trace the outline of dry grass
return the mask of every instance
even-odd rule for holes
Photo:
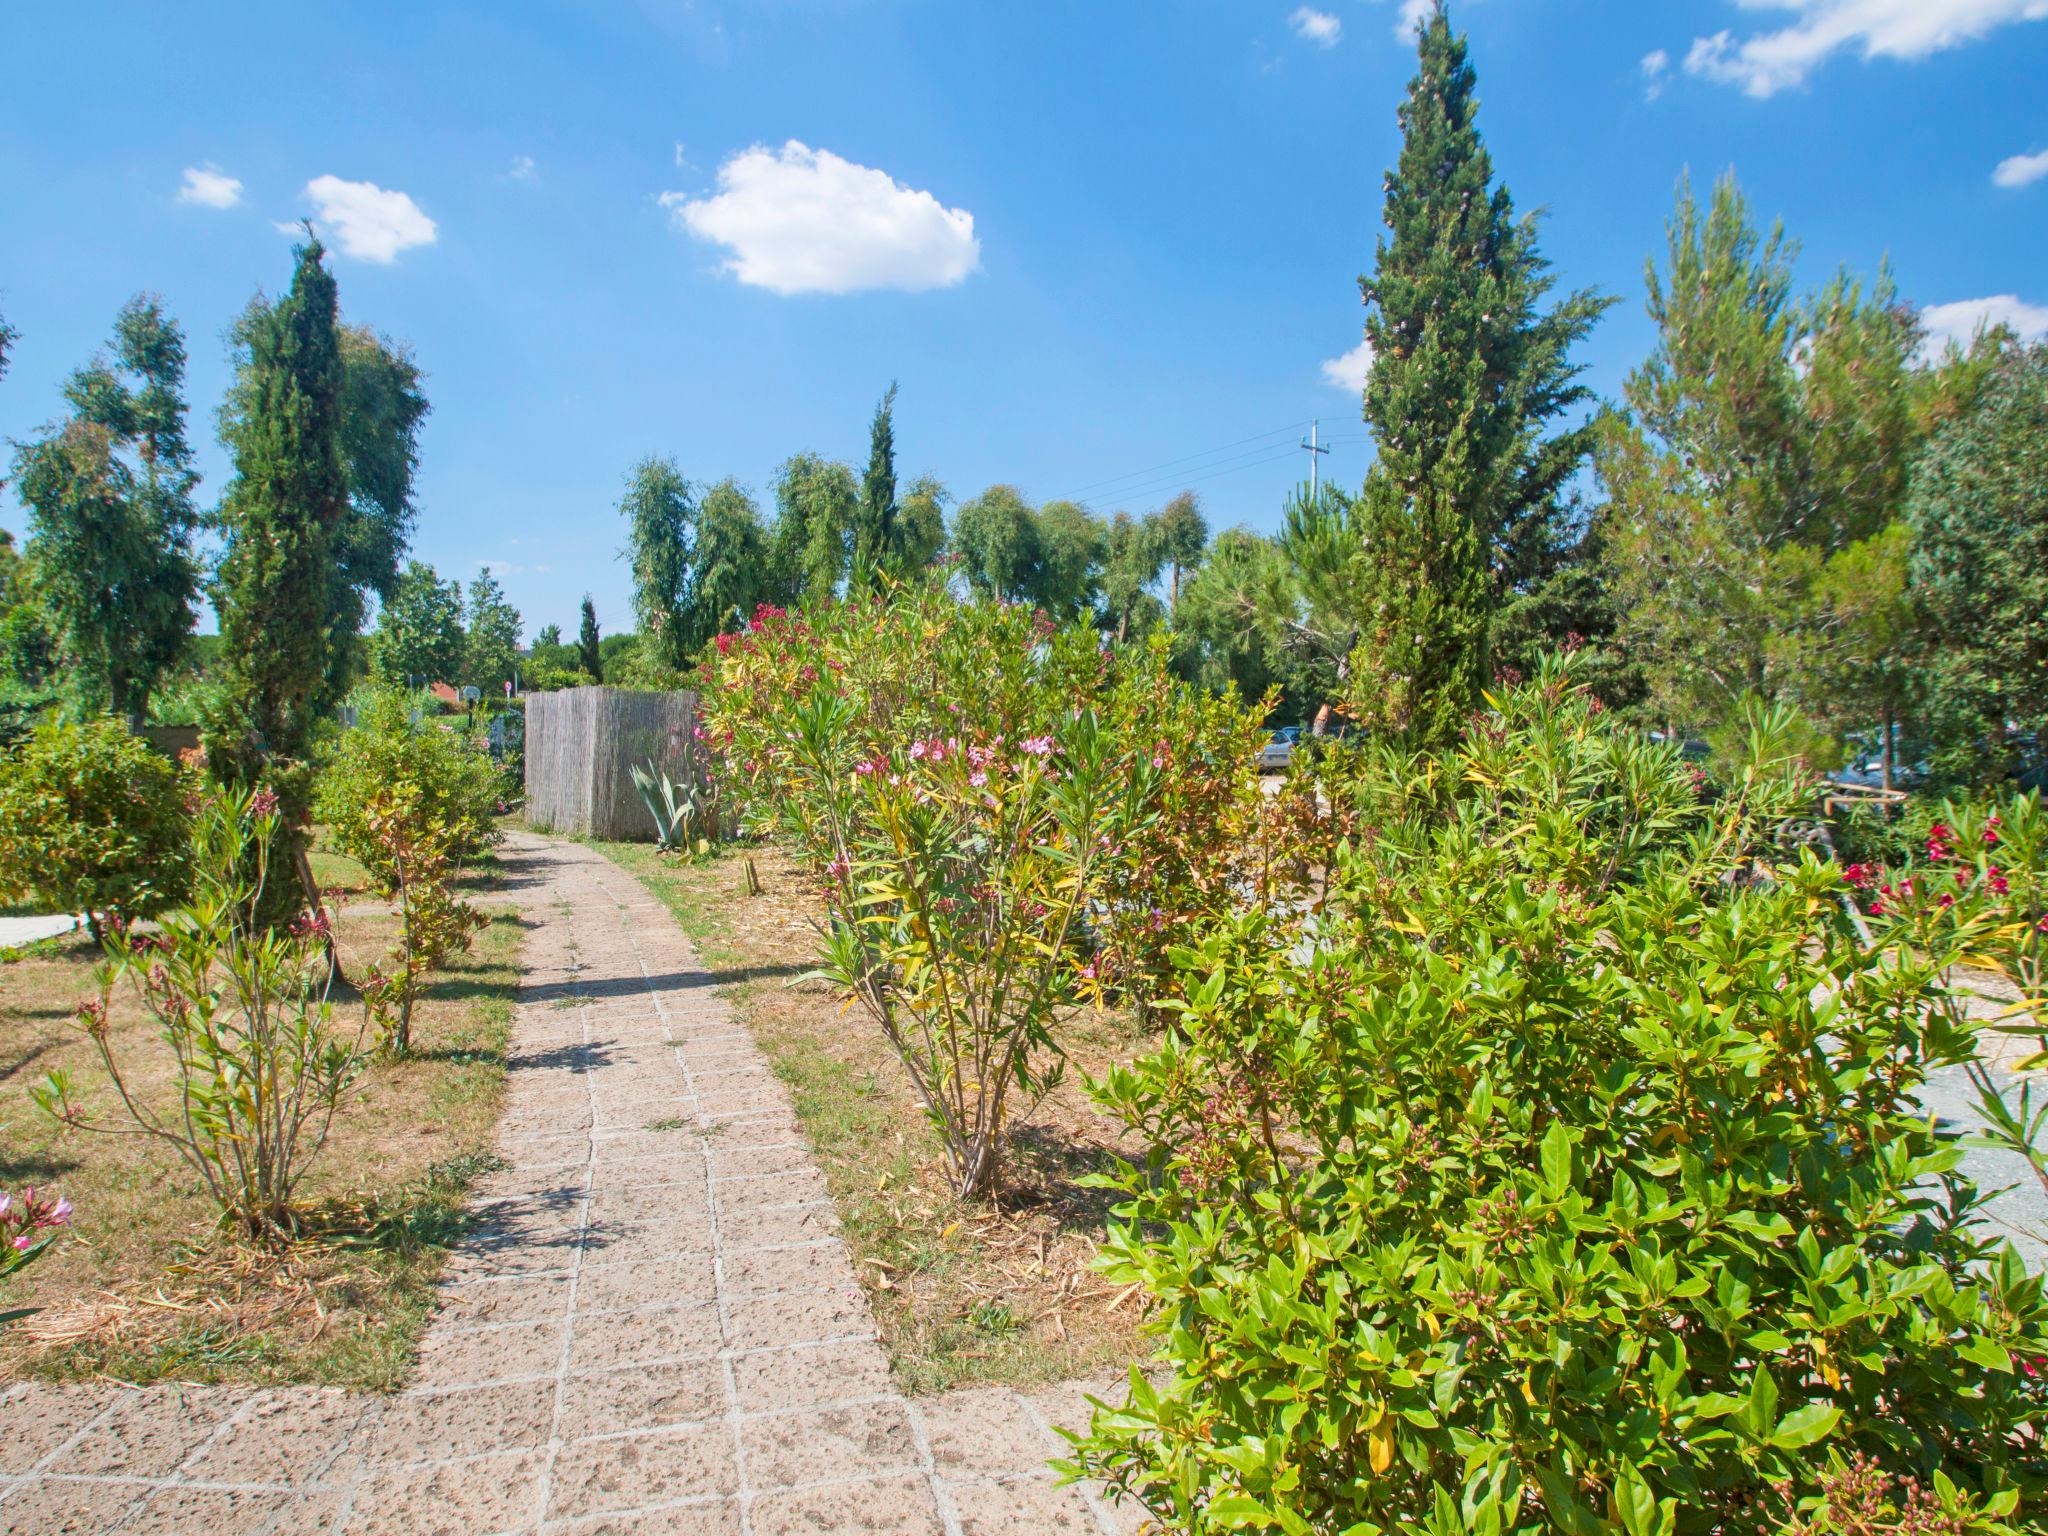
[[[776,847],[756,847],[695,863],[664,858],[644,844],[597,845],[640,879],[675,913],[793,1095],[839,1208],[850,1247],[898,1375],[911,1391],[932,1392],[979,1381],[1025,1386],[1071,1378],[1130,1363],[1141,1353],[1138,1296],[1110,1286],[1090,1268],[1103,1235],[1109,1199],[1078,1181],[1129,1148],[1081,1087],[1080,1072],[1095,1074],[1138,1053],[1144,1042],[1119,1015],[1079,1014],[1065,1030],[1072,1063],[1067,1081],[1016,1135],[999,1201],[961,1203],[948,1188],[940,1145],[917,1104],[902,1067],[866,1014],[844,1008],[827,983],[798,979],[816,963],[817,939],[811,920],[823,907],[813,881]],[[754,860],[764,894],[746,898],[742,858]]]
[[[417,1050],[406,1061],[377,1060],[342,1110],[305,1186],[307,1233],[284,1252],[253,1250],[218,1230],[204,1189],[172,1148],[140,1137],[57,1131],[30,1103],[26,1089],[52,1068],[67,1068],[95,1118],[121,1113],[92,1050],[70,1021],[76,1002],[91,992],[96,950],[83,938],[45,945],[0,967],[0,1186],[52,1185],[75,1203],[74,1229],[9,1288],[7,1303],[41,1310],[0,1338],[0,1380],[21,1376],[300,1381],[385,1388],[400,1382],[428,1313],[441,1256],[461,1230],[463,1189],[490,1162],[518,964],[519,920],[497,910],[472,949],[437,977],[415,1023]],[[335,855],[315,854],[316,873],[339,906],[344,965],[354,975],[389,946],[396,923],[385,904],[365,896],[361,869]],[[130,998],[113,1015],[113,1043],[147,1095],[166,1104],[172,1093],[170,1054]],[[335,1011],[352,1025],[360,1006],[347,995]],[[490,908],[488,874],[472,894]]]

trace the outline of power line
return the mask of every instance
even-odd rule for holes
[[[1133,499],[1169,488],[1187,488],[1248,470],[1289,460],[1301,450],[1295,444],[1283,444],[1257,451],[1258,455],[1243,463],[1227,464],[1223,467],[1206,467],[1190,475],[1175,476],[1147,485],[1141,485],[1119,494]]]
[[[1074,500],[1090,493],[1126,480],[1152,479],[1160,472],[1186,463],[1281,435],[1292,435],[1307,423],[1304,419],[1208,449],[1133,471],[1099,480],[1052,498],[1058,500]]]

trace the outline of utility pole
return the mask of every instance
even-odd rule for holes
[[[1318,456],[1329,453],[1330,447],[1318,443],[1319,422],[1312,419],[1310,435],[1301,441],[1300,447],[1309,453],[1311,465],[1311,506],[1316,505],[1319,500]]]

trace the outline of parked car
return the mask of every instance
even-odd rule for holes
[[[1273,730],[1268,741],[1258,753],[1257,766],[1262,771],[1283,771],[1289,766],[1294,748],[1302,733],[1302,728],[1298,726],[1285,726]]]

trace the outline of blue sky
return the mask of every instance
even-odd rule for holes
[[[529,623],[570,625],[587,589],[610,630],[627,620],[616,496],[629,464],[650,451],[673,455],[701,483],[732,473],[764,495],[779,460],[802,448],[861,460],[873,401],[897,379],[899,465],[969,496],[993,481],[1140,511],[1190,484],[1216,524],[1269,529],[1306,456],[1284,451],[1316,417],[1336,443],[1324,471],[1355,483],[1367,462],[1356,397],[1324,372],[1360,339],[1356,274],[1368,267],[1412,49],[1396,36],[1406,0],[982,5],[862,0],[736,4],[584,0],[283,6],[272,3],[16,5],[0,18],[10,83],[0,109],[0,311],[23,335],[0,393],[0,437],[21,438],[58,412],[61,379],[101,344],[117,307],[140,288],[160,292],[192,342],[191,391],[210,505],[228,470],[209,428],[227,374],[222,332],[253,291],[289,280],[287,222],[314,213],[331,245],[346,315],[410,342],[430,377],[416,553],[452,575],[492,562]],[[2048,329],[2048,0],[1464,0],[1490,148],[1521,206],[1547,208],[1545,245],[1563,280],[1623,297],[1584,353],[1596,386],[1611,391],[1648,344],[1641,283],[1681,175],[1736,170],[1761,212],[1787,220],[1810,278],[1891,258],[1905,296],[1953,327],[1996,300],[2028,330]],[[0,525],[22,531],[23,511],[3,494]]]

